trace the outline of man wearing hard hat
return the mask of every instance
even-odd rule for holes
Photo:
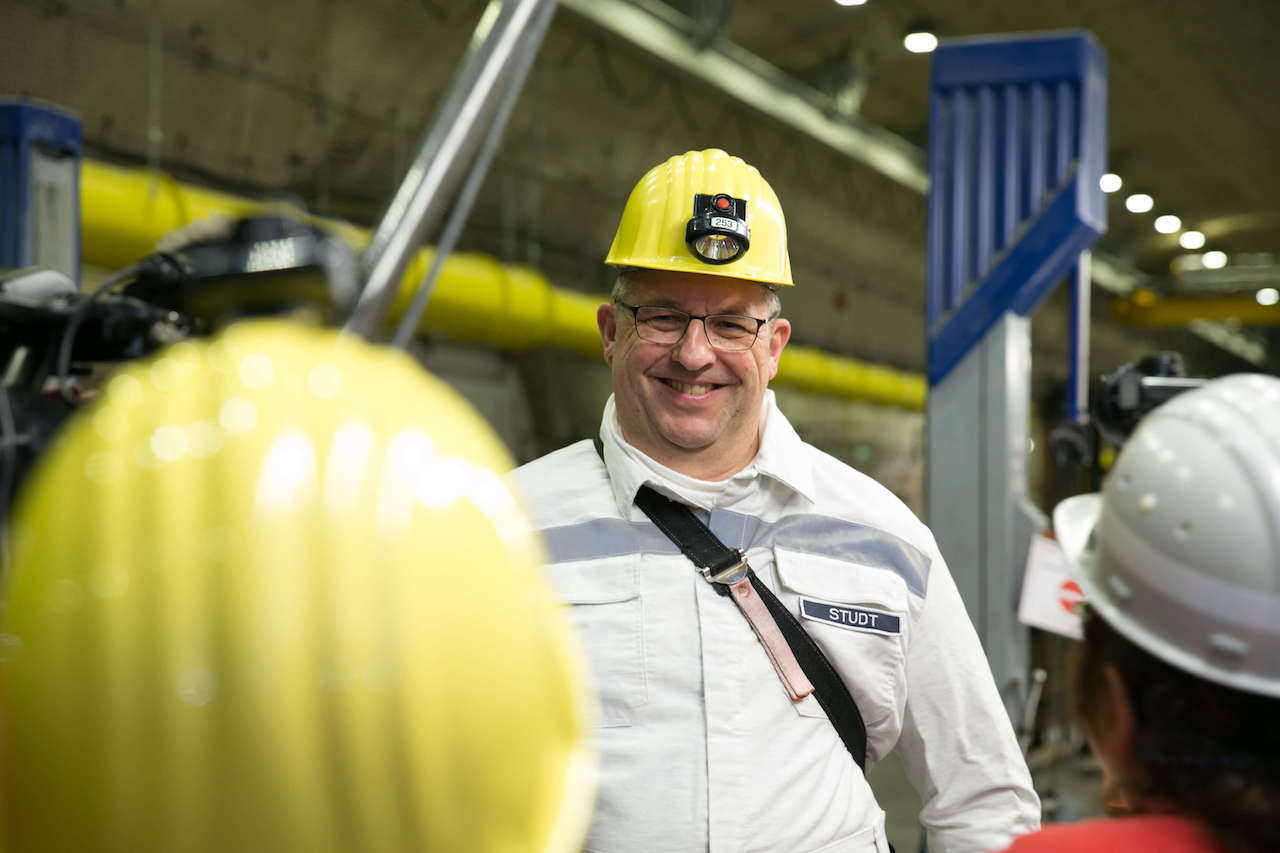
[[[582,441],[523,466],[515,473],[548,544],[551,577],[586,643],[601,706],[596,737],[602,758],[599,800],[586,848],[595,851],[888,851],[883,817],[861,768],[897,747],[925,805],[921,814],[934,853],[990,850],[1039,825],[1039,803],[975,633],[932,535],[890,491],[801,440],[767,391],[792,328],[781,316],[777,288],[792,285],[782,209],[758,170],[717,149],[675,156],[646,174],[631,193],[606,262],[619,270],[612,298],[596,314],[613,383],[596,442]]]
[[[1161,405],[1141,421],[1108,475],[1102,492],[1070,498],[1054,510],[1054,530],[1085,592],[1088,611],[1075,674],[1075,707],[1093,748],[1131,814],[1120,819],[1083,822],[1051,828],[1016,841],[1009,853],[1098,850],[1176,853],[1258,853],[1280,850],[1280,609],[1280,378],[1244,373],[1220,378]]]
[[[1280,395],[1280,379],[1259,374],[1240,374],[1215,380],[1163,404],[1141,421],[1108,475],[1102,492],[1068,498],[1053,511],[1053,527],[1089,603],[1075,669],[1075,711],[1130,816],[1054,827],[1015,841],[1010,853],[1035,853],[1059,850],[1159,850],[1163,853],[1258,853],[1280,850],[1280,611]]]

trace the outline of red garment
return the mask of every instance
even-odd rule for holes
[[[1131,817],[1093,820],[1069,824],[1047,825],[1040,831],[1018,838],[1004,853],[1146,853],[1220,853],[1221,849],[1208,832],[1190,821],[1180,817],[1159,815],[1144,815]]]

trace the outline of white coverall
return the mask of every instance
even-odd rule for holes
[[[596,738],[602,762],[598,800],[586,849],[603,853],[674,853],[678,851],[888,852],[882,809],[814,696],[791,702],[760,643],[731,599],[720,595],[632,501],[642,483],[692,506],[726,545],[746,549],[750,564],[821,646],[855,699],[867,726],[869,763],[898,747],[911,781],[921,794],[931,853],[996,850],[1039,826],[1039,802],[974,629],[930,531],[889,490],[800,439],[767,391],[760,449],[752,464],[726,482],[696,481],[661,465],[622,441],[610,398],[600,427],[608,473],[591,441],[578,442],[519,468],[513,475],[548,546],[550,575],[582,637],[601,703]]]

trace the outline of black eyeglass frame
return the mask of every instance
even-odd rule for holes
[[[631,305],[615,299],[614,304],[630,311],[633,316],[633,325],[638,336],[647,342],[662,346],[674,346],[683,341],[693,320],[700,320],[705,338],[709,346],[718,351],[727,352],[743,352],[751,350],[758,340],[760,330],[775,317],[762,319],[748,315],[725,312],[720,312],[704,315],[695,315],[674,307],[653,305]],[[640,331],[638,312],[643,309],[653,309],[686,316],[685,329],[677,339],[669,343],[649,340]],[[740,349],[727,349],[714,343],[711,338],[706,321],[715,317],[726,317],[754,321],[757,325],[750,343]]]

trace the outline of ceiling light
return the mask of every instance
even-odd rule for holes
[[[1205,269],[1219,269],[1225,266],[1227,262],[1227,256],[1223,251],[1215,250],[1203,253],[1201,261]]]
[[[1269,306],[1277,304],[1280,300],[1280,290],[1270,287],[1257,290],[1255,297],[1258,304],[1265,306]]]
[[[1182,248],[1190,250],[1194,250],[1202,248],[1205,243],[1205,236],[1202,232],[1195,230],[1190,230],[1182,233],[1179,238],[1179,243]]]
[[[1105,193],[1113,193],[1119,190],[1123,184],[1122,180],[1119,175],[1112,173],[1107,173],[1101,176],[1099,183],[1100,189]]]
[[[1154,205],[1153,199],[1150,195],[1143,193],[1129,195],[1125,202],[1126,209],[1135,213],[1144,213],[1150,211]]]
[[[1154,227],[1157,232],[1164,234],[1172,234],[1177,232],[1181,227],[1181,219],[1175,215],[1165,214],[1156,218],[1154,222]]]
[[[838,5],[847,7],[852,6],[859,6],[864,4],[867,0],[834,0]]]
[[[904,38],[904,45],[907,50],[913,53],[929,53],[936,49],[938,43],[938,39],[933,33],[926,31],[911,31]]]

